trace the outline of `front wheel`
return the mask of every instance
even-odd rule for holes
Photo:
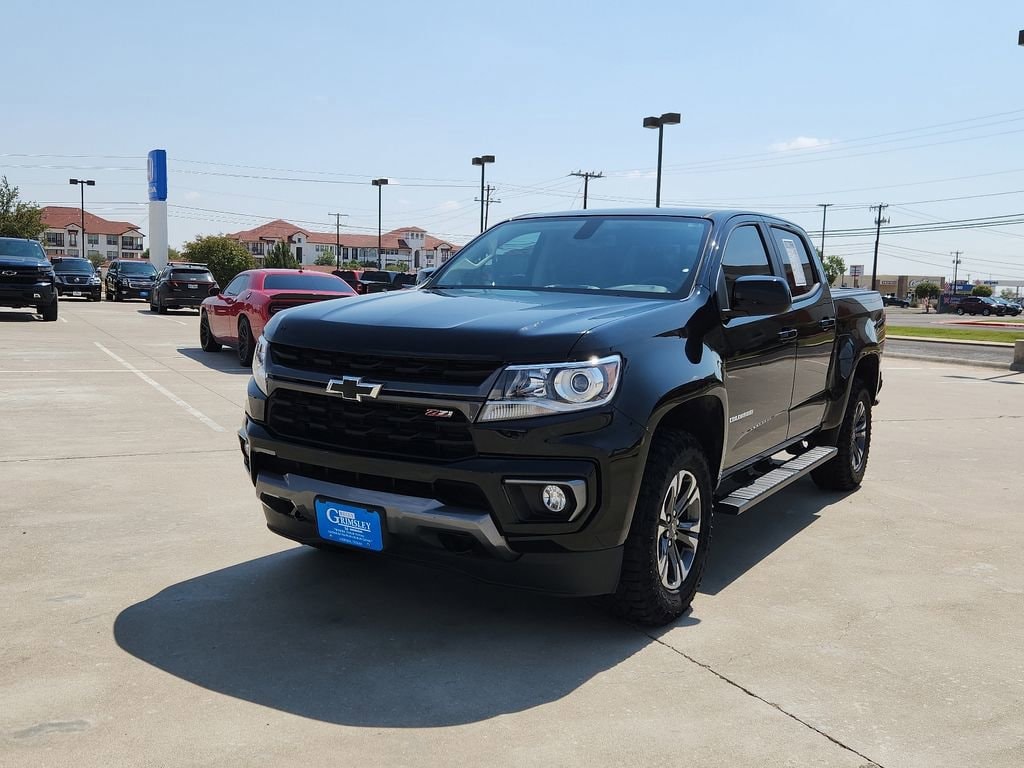
[[[812,471],[812,478],[819,487],[826,490],[847,491],[855,489],[861,484],[866,470],[870,448],[872,424],[872,399],[868,390],[861,382],[856,381],[839,431],[836,446],[839,452],[830,461]]]
[[[640,624],[658,626],[669,623],[683,614],[691,604],[705,569],[712,530],[713,501],[710,474],[706,458],[698,442],[689,433],[668,431],[656,434],[648,459],[629,534],[624,545],[623,562],[619,585],[612,599],[613,610],[622,617]]]
[[[58,301],[56,297],[52,303],[45,305],[40,305],[37,307],[37,311],[42,317],[43,321],[54,322],[58,320]]]
[[[248,319],[244,316],[240,318],[238,325],[238,337],[237,352],[240,365],[248,367],[252,365],[255,347],[255,342],[252,336],[251,328]]]
[[[982,311],[982,315],[986,317],[990,316],[991,312],[989,309],[985,309]]]

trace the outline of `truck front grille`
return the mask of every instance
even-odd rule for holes
[[[365,376],[377,381],[476,386],[481,384],[503,364],[497,361],[481,361],[402,357],[391,357],[324,351],[272,343],[270,347],[273,363],[295,369],[325,373],[335,376],[348,375]]]
[[[383,403],[364,403],[346,400],[334,395],[324,395],[278,388],[269,399],[267,426],[281,437],[299,442],[357,453],[382,454],[391,457],[438,461],[451,461],[473,457],[476,452],[466,419],[457,409],[451,418],[443,419],[425,416],[425,407]]]

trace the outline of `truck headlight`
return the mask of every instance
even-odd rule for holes
[[[614,355],[605,358],[569,363],[509,366],[502,372],[478,418],[480,422],[528,418],[582,410],[604,405],[612,399],[617,389],[622,357]]]
[[[264,394],[268,394],[266,364],[267,343],[262,335],[258,339],[253,355],[252,374],[255,382],[258,387]]]

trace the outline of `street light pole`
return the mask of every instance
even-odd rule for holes
[[[87,253],[84,202],[84,186],[95,186],[95,180],[87,179],[80,179],[70,178],[69,184],[80,186],[81,208],[81,242],[80,247],[82,255]]]
[[[480,192],[481,209],[480,210],[480,231],[481,233],[486,229],[485,212],[485,203],[484,199],[485,193],[485,168],[486,164],[495,162],[495,155],[482,155],[472,158],[472,164],[480,166],[481,171]]]
[[[663,155],[663,130],[665,125],[675,125],[681,123],[681,117],[680,113],[664,113],[660,117],[648,116],[643,119],[643,127],[658,130],[658,154],[656,188],[656,207],[660,208],[661,198],[662,165]]]
[[[382,250],[382,187],[390,182],[387,178],[379,178],[371,181],[372,184],[378,188],[378,270],[383,269]]]
[[[828,203],[820,204],[819,202],[818,207],[822,207],[823,213],[821,235],[821,259],[824,260],[825,254],[825,238],[826,220],[827,208],[832,206],[834,204]]]

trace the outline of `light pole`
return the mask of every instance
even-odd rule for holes
[[[825,236],[826,220],[827,208],[832,206],[834,204],[828,203],[821,204],[820,203],[816,205],[823,208],[823,213],[821,235],[821,258],[824,262],[825,252],[824,246],[825,242]]]
[[[390,182],[387,178],[372,179],[371,183],[378,188],[378,270],[383,269],[382,252],[382,227],[381,223],[382,219],[382,187]]]
[[[482,155],[472,158],[472,164],[480,166],[481,172],[481,185],[480,198],[481,202],[480,223],[480,228],[481,234],[485,229],[486,225],[485,220],[485,203],[484,199],[485,189],[485,170],[486,164],[495,162],[495,155]]]
[[[680,113],[664,113],[659,117],[651,116],[643,118],[643,127],[654,129],[658,129],[658,153],[657,170],[656,193],[656,207],[660,208],[661,192],[662,167],[663,149],[663,130],[665,125],[675,125],[681,123],[681,117]]]
[[[82,254],[87,254],[87,248],[85,222],[84,197],[84,186],[95,186],[95,180],[78,179],[70,178],[68,184],[80,186],[81,196],[81,244],[80,246]]]

